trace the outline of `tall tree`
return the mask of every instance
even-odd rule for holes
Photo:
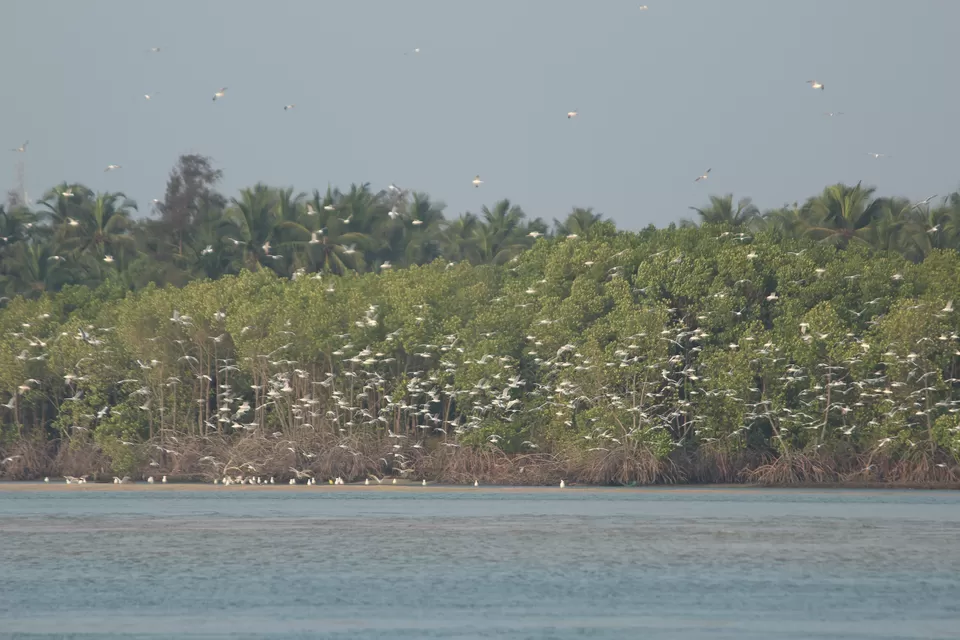
[[[160,214],[160,228],[168,237],[178,255],[183,255],[184,239],[196,223],[201,211],[217,208],[222,209],[226,204],[225,198],[214,189],[222,177],[222,170],[213,168],[211,159],[205,156],[194,154],[180,156],[168,179],[164,199],[157,207]]]

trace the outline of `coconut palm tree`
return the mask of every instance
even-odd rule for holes
[[[125,250],[129,251],[135,248],[134,240],[130,232],[132,226],[131,213],[137,210],[137,204],[120,192],[113,193],[98,193],[84,206],[76,208],[77,226],[68,226],[65,230],[64,245],[81,255],[88,254],[101,259]]]
[[[751,198],[741,198],[734,207],[733,200],[733,194],[727,194],[723,196],[710,196],[710,205],[703,208],[689,207],[698,213],[700,224],[724,225],[734,227],[744,227],[753,223],[759,216],[759,211],[752,203]]]
[[[554,220],[557,235],[563,236],[576,235],[582,237],[586,237],[595,224],[604,220],[602,214],[594,213],[592,208],[584,208],[576,207],[567,216],[563,222]]]
[[[532,244],[526,221],[526,215],[519,206],[512,205],[508,199],[496,202],[492,209],[484,205],[481,210],[481,224],[475,229],[474,233],[477,256],[481,262],[492,264],[502,264],[515,256]],[[538,227],[546,231],[546,225],[539,221]]]
[[[880,207],[878,202],[870,200],[875,190],[873,187],[864,188],[859,181],[853,188],[840,183],[826,187],[821,195],[809,199],[803,209],[808,221],[806,232],[812,238],[841,247],[845,247],[852,242],[868,244],[872,231],[871,227],[877,216]]]

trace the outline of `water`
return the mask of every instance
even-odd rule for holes
[[[726,490],[460,490],[299,487],[185,489],[177,486],[129,487],[114,491],[91,487],[12,488],[0,484],[0,638],[334,638],[343,640],[453,638],[813,639],[960,638],[960,494],[943,492]]]

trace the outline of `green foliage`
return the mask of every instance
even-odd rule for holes
[[[960,319],[951,302],[960,299],[960,254],[956,252],[958,195],[931,212],[893,199],[873,200],[871,189],[834,185],[802,206],[761,215],[749,202],[718,197],[698,213],[706,224],[622,232],[589,209],[576,209],[552,230],[506,200],[447,222],[440,203],[392,188],[375,194],[366,184],[309,196],[259,184],[229,203],[211,188],[220,175],[194,156],[174,172],[159,220],[133,221],[134,205],[121,194],[95,194],[79,185],[61,185],[47,193],[42,214],[22,208],[0,212],[3,287],[13,296],[0,309],[0,449],[9,450],[24,438],[56,438],[68,446],[95,445],[120,475],[179,456],[184,441],[257,438],[279,443],[306,429],[345,449],[360,436],[387,439],[391,468],[430,450],[464,447],[526,455],[575,450],[601,460],[648,459],[661,464],[709,451],[724,456],[818,455],[827,450],[860,456],[955,465],[959,455]]]

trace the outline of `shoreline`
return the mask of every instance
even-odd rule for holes
[[[314,492],[321,491],[368,491],[389,492],[440,491],[444,492],[551,493],[588,491],[594,493],[634,492],[653,493],[762,493],[772,491],[897,491],[960,491],[960,483],[952,484],[834,483],[783,485],[731,484],[678,485],[609,486],[576,484],[565,487],[521,485],[483,485],[429,484],[425,486],[414,483],[391,485],[366,485],[359,483],[340,485],[319,484],[315,485],[264,484],[256,485],[215,485],[211,483],[191,482],[145,483],[115,484],[111,482],[91,482],[70,485],[52,480],[49,484],[38,481],[0,481],[0,492],[65,491],[219,491],[223,492],[254,491]]]

